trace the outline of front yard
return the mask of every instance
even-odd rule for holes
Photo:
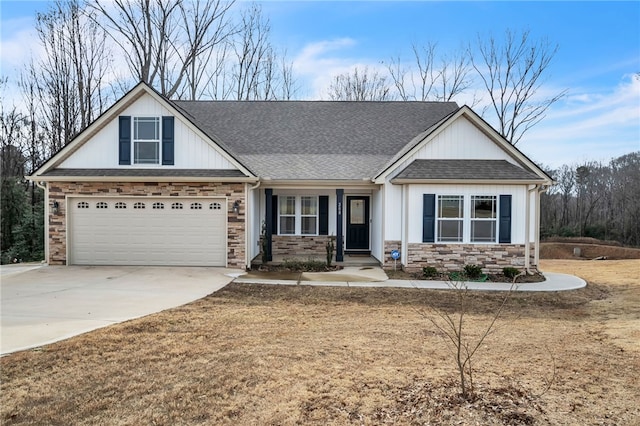
[[[268,286],[233,284],[208,297],[186,306],[90,333],[38,349],[14,354],[1,358],[0,420],[2,424],[131,424],[464,424],[584,424],[615,425],[640,423],[640,384],[636,378],[640,367],[640,261],[547,261],[543,261],[543,270],[573,273],[590,281],[586,289],[556,294],[515,294],[476,359],[476,381],[480,397],[471,403],[457,399],[456,371],[449,346],[422,315],[429,303],[444,309],[454,309],[450,292],[411,289],[339,288],[300,286]],[[467,324],[471,333],[478,333],[499,302],[500,293],[475,293]]]

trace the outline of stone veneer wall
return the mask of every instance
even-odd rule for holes
[[[245,211],[246,203],[243,183],[184,183],[162,182],[157,183],[145,182],[49,182],[49,206],[54,201],[59,202],[59,213],[55,215],[51,213],[49,217],[49,264],[66,264],[66,196],[164,196],[168,197],[175,196],[189,197],[208,196],[229,197],[230,203],[228,207],[227,226],[227,259],[228,267],[239,268],[245,268]],[[240,211],[237,215],[231,208],[232,201],[240,200]]]
[[[324,260],[326,256],[326,244],[331,237],[323,235],[321,236],[303,236],[281,235],[272,235],[272,255],[277,256],[303,256],[316,257],[320,256]]]
[[[407,266],[403,268],[410,272],[419,271],[425,266],[432,266],[441,271],[459,271],[467,264],[481,265],[484,273],[501,273],[503,268],[508,266],[520,269],[524,267],[525,246],[517,244],[498,244],[490,245],[409,243],[408,248],[408,254],[401,254],[407,261]],[[390,250],[399,249],[400,241],[386,241],[384,267],[393,267],[393,261],[390,256]],[[535,268],[533,245],[530,251],[530,264]]]

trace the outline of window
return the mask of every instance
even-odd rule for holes
[[[318,211],[318,198],[311,196],[300,196],[301,204],[301,234],[306,235],[317,235]]]
[[[133,208],[136,209],[145,209],[146,206],[145,205],[143,202],[135,202]]]
[[[88,209],[89,207],[89,203],[85,202],[79,202],[77,206],[78,209]]]
[[[117,202],[115,205],[115,209],[126,209],[126,203],[122,202]]]
[[[164,203],[160,202],[156,202],[152,204],[152,209],[164,209]]]
[[[216,202],[209,204],[209,208],[212,210],[221,210],[221,204],[217,202]]]
[[[464,205],[463,196],[448,195],[438,196],[437,225],[438,242],[463,242],[464,209]]]
[[[279,234],[284,235],[318,235],[319,231],[319,200],[317,196],[294,196],[286,195],[278,197],[278,202]]]
[[[179,202],[174,202],[176,203],[172,203],[171,208],[172,209],[174,210],[179,209],[183,209],[183,204]]]
[[[133,152],[134,164],[159,164],[160,154],[160,117],[134,117],[133,124]]]
[[[295,234],[296,228],[296,196],[281,196],[279,199],[279,234],[285,235],[289,234],[291,235]]]
[[[96,208],[99,209],[106,209],[108,208],[108,204],[105,202],[99,202],[96,204]]]
[[[471,233],[470,242],[496,242],[497,218],[496,212],[497,200],[496,196],[471,196]]]
[[[191,203],[190,208],[190,209],[194,210],[194,209],[198,210],[202,209],[202,204],[197,202],[195,203]]]

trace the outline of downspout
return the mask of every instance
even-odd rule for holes
[[[34,181],[35,185],[44,190],[44,218],[43,216],[44,224],[44,237],[43,235],[44,243],[44,250],[45,262],[49,265],[49,216],[50,212],[49,199],[49,190],[47,182]]]

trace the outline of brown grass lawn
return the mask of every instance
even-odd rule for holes
[[[189,305],[100,330],[48,346],[0,358],[1,373],[0,418],[2,424],[92,425],[99,424],[153,425],[196,424],[477,424],[640,425],[640,261],[572,261],[546,260],[542,269],[577,274],[589,280],[587,289],[557,294],[518,294],[511,297],[505,314],[475,360],[478,399],[464,402],[457,397],[456,373],[449,347],[420,313],[430,304],[443,309],[454,309],[450,292],[409,289],[371,289],[288,286],[233,285]],[[493,293],[477,293],[466,323],[470,334],[476,335],[489,318],[501,295]]]

